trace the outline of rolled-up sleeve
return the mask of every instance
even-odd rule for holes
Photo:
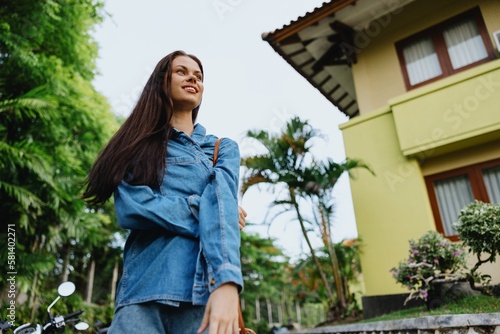
[[[224,138],[221,143],[217,164],[213,169],[210,180],[201,197],[199,209],[200,241],[207,264],[209,279],[209,290],[212,291],[221,285],[230,282],[238,284],[240,292],[243,287],[240,258],[240,234],[238,222],[239,217],[238,208],[238,186],[240,162],[240,155],[237,143],[230,139]]]
[[[155,193],[150,187],[142,185],[131,185],[123,180],[114,193],[115,208],[118,224],[121,228],[140,230],[150,230],[162,228],[170,232],[194,238],[199,237],[198,213],[200,204],[200,196],[196,195],[192,195],[188,197],[174,196],[165,196],[159,193]]]

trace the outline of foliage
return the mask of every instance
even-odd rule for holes
[[[294,117],[285,124],[281,133],[275,134],[263,130],[247,132],[247,137],[257,141],[265,148],[266,153],[248,157],[242,159],[242,164],[246,169],[243,176],[242,191],[243,196],[249,188],[258,185],[267,185],[272,192],[285,189],[276,200],[272,202],[271,208],[279,208],[280,212],[270,219],[271,220],[285,213],[292,213],[295,217],[291,222],[298,222],[305,240],[311,253],[311,257],[331,305],[338,304],[342,312],[347,310],[347,299],[338,265],[338,260],[332,246],[331,221],[334,206],[331,195],[333,188],[342,174],[356,168],[365,168],[369,170],[368,166],[358,160],[348,159],[341,163],[336,163],[329,159],[325,161],[317,161],[310,152],[311,144],[315,139],[321,137],[321,133],[306,121]],[[331,272],[333,279],[327,278],[320,260],[311,244],[309,234],[314,231],[321,236],[332,267]],[[303,204],[313,207],[314,223],[306,218],[305,214],[307,210]]]
[[[260,323],[254,320],[252,321],[245,322],[245,326],[252,329],[258,334],[266,334],[270,333],[269,324],[265,321],[261,320]]]
[[[273,299],[277,301],[281,299],[283,290],[287,284],[287,276],[289,259],[284,255],[282,250],[274,245],[275,240],[261,237],[257,235],[249,234],[242,231],[241,236],[241,258],[244,287],[242,297],[248,305],[253,304],[255,299],[259,298],[266,298]]]
[[[471,271],[473,277],[476,270],[482,263],[489,262],[495,262],[497,254],[500,254],[500,204],[486,203],[476,200],[460,211],[457,222],[454,225],[464,246],[469,247],[469,251],[476,255],[478,262]],[[486,259],[481,259],[482,254],[490,254]]]
[[[326,292],[311,257],[312,256],[304,255],[293,268],[292,273],[292,285],[293,293],[301,303],[320,303],[327,300]],[[335,243],[334,247],[339,263],[339,268],[344,281],[344,288],[349,291],[350,283],[359,284],[359,277],[361,273],[360,260],[359,256],[360,252],[359,248],[360,244],[358,239],[346,240],[339,243]],[[319,248],[317,253],[322,265],[323,269],[328,276],[333,276],[331,266],[330,259],[328,253],[324,248]],[[348,297],[352,303],[351,299],[352,295],[348,293]]]
[[[316,324],[318,312],[317,305],[323,309],[323,304],[311,303],[306,299],[297,298],[297,291],[307,291],[308,287],[303,287],[303,282],[292,277],[293,265],[280,247],[276,246],[274,238],[264,238],[256,234],[251,234],[241,231],[241,257],[244,288],[241,297],[244,306],[242,310],[246,325],[254,329],[258,333],[269,333],[269,306],[272,310],[272,322],[276,323],[279,319],[278,312],[286,319],[297,319],[297,307],[301,308],[304,312],[301,317],[301,322],[311,325]]]
[[[353,282],[358,282],[358,278],[362,271],[361,270],[360,257],[362,245],[362,238],[356,238],[354,239],[346,239],[341,242],[334,245],[336,254],[339,261],[339,266],[342,273],[346,280]]]
[[[80,198],[82,183],[99,150],[119,126],[105,98],[93,88],[92,81],[96,73],[96,60],[98,47],[90,34],[94,26],[103,20],[102,2],[98,0],[71,1],[67,0],[42,1],[20,0],[4,2],[0,9],[0,207],[3,223],[15,231],[16,242],[15,257],[16,282],[20,295],[27,293],[29,306],[33,308],[42,292],[53,289],[72,272],[79,271],[74,278],[78,288],[84,291],[88,280],[89,259],[99,254],[107,255],[108,262],[114,263],[120,259],[120,253],[109,249],[120,248],[114,242],[117,230],[111,204],[96,211],[88,209]],[[0,262],[7,263],[6,243],[0,243]],[[5,276],[0,278],[0,291],[6,286]],[[110,276],[102,285],[110,287]]]
[[[466,260],[461,245],[451,242],[436,231],[428,231],[416,241],[412,239],[409,242],[409,250],[408,257],[405,261],[400,261],[399,266],[389,269],[396,281],[405,287],[411,292],[407,300],[420,298],[426,300],[433,289],[432,281],[436,279],[447,279],[464,278],[463,271],[466,267]]]

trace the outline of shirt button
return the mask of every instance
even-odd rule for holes
[[[215,285],[215,280],[213,277],[210,281],[211,286],[212,285]]]

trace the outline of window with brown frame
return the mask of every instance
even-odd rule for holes
[[[489,61],[495,58],[495,53],[479,8],[474,9],[461,14],[396,43],[396,48],[407,90],[415,88]]]
[[[425,177],[425,180],[434,217],[436,224],[436,229],[446,237],[454,241],[458,240],[457,232],[453,227],[461,210],[466,206],[476,199],[488,203],[500,203],[500,159],[494,160],[461,168]]]

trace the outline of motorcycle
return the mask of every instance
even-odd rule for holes
[[[0,334],[5,333],[6,330],[11,329],[13,334],[59,334],[63,333],[67,325],[71,323],[75,323],[74,328],[79,331],[88,329],[89,325],[78,318],[79,315],[83,313],[83,310],[79,310],[65,315],[57,315],[53,316],[51,310],[54,305],[63,297],[67,297],[74,293],[75,289],[76,289],[74,283],[68,281],[61,284],[58,288],[58,295],[54,301],[47,307],[48,320],[45,325],[33,323],[24,324],[16,327],[7,322],[0,322]]]
[[[99,320],[98,319],[93,328],[94,330],[94,332],[92,333],[99,334],[103,334],[108,333],[109,327],[106,327],[104,323],[101,321]]]
[[[6,333],[6,331],[14,327],[9,322],[5,320],[6,321],[0,321],[0,334]]]

